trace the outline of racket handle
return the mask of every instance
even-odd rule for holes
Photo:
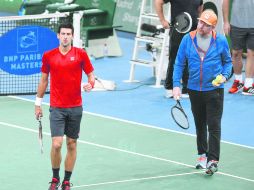
[[[177,101],[177,104],[181,106],[180,100],[179,99],[175,100]]]

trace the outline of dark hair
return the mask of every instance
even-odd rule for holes
[[[70,23],[63,23],[59,25],[58,29],[58,33],[60,33],[60,31],[63,27],[64,28],[72,29],[72,35],[74,32],[74,28],[72,24]]]
[[[216,4],[210,1],[206,1],[208,2],[204,3],[203,7],[203,11],[207,10],[205,9],[209,9],[213,10],[217,17],[218,17],[218,12]]]

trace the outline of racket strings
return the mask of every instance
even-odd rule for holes
[[[187,16],[183,16],[185,17],[179,17],[178,22],[174,25],[176,25],[175,28],[176,26],[179,30],[184,31],[187,29],[190,23],[190,22]]]
[[[180,13],[175,19],[175,23],[173,25],[176,30],[181,33],[185,33],[189,32],[192,26],[192,19],[188,12],[182,12],[184,13]]]
[[[187,118],[184,112],[180,108],[176,107],[175,107],[173,108],[172,108],[171,112],[174,119],[177,124],[181,127],[186,129],[189,128],[189,123]]]

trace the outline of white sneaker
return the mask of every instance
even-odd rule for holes
[[[173,90],[171,88],[170,90],[166,90],[166,92],[165,97],[168,98],[173,98]]]
[[[196,169],[205,169],[207,164],[207,159],[206,154],[201,154],[203,155],[198,155],[198,157],[196,165]]]

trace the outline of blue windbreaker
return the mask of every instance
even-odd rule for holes
[[[218,34],[214,31],[213,32],[211,41],[208,49],[203,59],[200,57],[197,50],[197,42],[196,35],[197,31],[195,30],[185,35],[182,40],[179,48],[175,62],[173,76],[173,87],[180,87],[180,81],[182,77],[186,61],[187,59],[188,63],[189,76],[188,83],[188,88],[192,90],[203,91],[208,91],[213,90],[217,88],[224,88],[224,84],[222,84],[218,87],[213,87],[212,82],[216,77],[217,75],[222,74],[227,80],[231,74],[232,68],[232,61],[228,44],[225,36]]]

